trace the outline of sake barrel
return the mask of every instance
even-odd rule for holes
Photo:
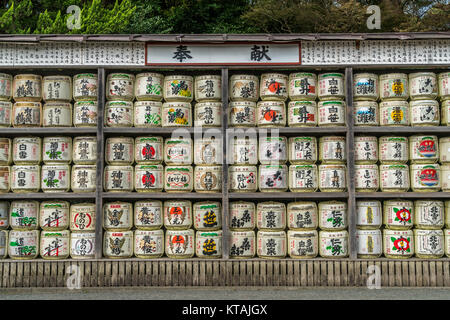
[[[45,164],[70,164],[72,161],[72,137],[44,137],[43,141],[43,145],[42,160]]]
[[[450,257],[450,229],[444,229],[444,251],[446,256],[449,257]]]
[[[7,257],[8,253],[8,231],[6,230],[0,230],[0,259],[4,259]]]
[[[290,101],[288,104],[288,114],[287,119],[289,127],[308,127],[313,126],[311,127],[317,126],[318,120],[318,116],[317,105],[315,101],[305,101]]]
[[[42,139],[39,137],[17,137],[13,139],[13,143],[12,156],[14,164],[40,164],[42,157],[41,148],[42,150]]]
[[[398,163],[402,163],[406,164],[408,162],[409,158],[408,138],[399,136],[383,136],[379,138],[379,159],[381,164]]]
[[[346,174],[346,165],[319,165],[319,190],[322,192],[343,192],[347,189]]]
[[[268,164],[281,163],[281,164],[286,162],[288,157],[287,148],[287,138],[284,136],[266,136],[260,135],[259,140],[259,160],[261,164]]]
[[[449,192],[450,190],[450,164],[445,164],[441,165],[441,178],[442,182],[441,183],[441,187],[443,192]]]
[[[4,229],[8,229],[9,225],[9,202],[7,201],[0,201],[0,230]]]
[[[161,230],[134,230],[134,253],[136,257],[141,258],[157,258],[161,257],[164,253],[164,231],[160,229]]]
[[[70,249],[70,232],[67,230],[63,230],[61,231],[42,231],[40,237],[40,246],[39,244],[40,251],[40,255],[43,259],[52,260],[57,260],[64,259],[68,258]]]
[[[133,103],[129,101],[108,101],[105,106],[105,125],[108,127],[133,127]]]
[[[162,127],[192,127],[192,108],[190,102],[174,101],[176,102],[167,102],[163,103],[162,110]]]
[[[306,163],[311,164],[317,162],[317,141],[316,137],[310,136],[300,136],[298,137],[290,137],[288,141],[289,143],[289,162],[292,164],[302,164]]]
[[[358,229],[377,229],[381,227],[382,223],[382,218],[383,218],[381,202],[377,200],[357,200],[356,203],[356,225]]]
[[[379,172],[378,165],[374,164],[356,164],[355,167],[355,188],[356,192],[374,192],[378,191],[379,187]]]
[[[0,193],[6,193],[10,191],[10,167],[8,166],[0,166]]]
[[[378,138],[375,136],[354,136],[354,155],[356,164],[376,164],[378,161]]]
[[[134,87],[135,77],[133,74],[119,73],[112,73],[107,76],[106,83],[106,98],[110,101],[116,100],[119,101],[133,101],[134,97]]]
[[[97,158],[97,137],[93,136],[83,136],[79,137],[74,137],[73,142],[73,146],[72,159],[74,164],[80,164],[89,165],[96,164]]]
[[[444,214],[445,220],[445,227],[448,228],[449,228],[450,224],[450,201],[445,201],[444,204],[444,208],[445,216]]]
[[[288,203],[287,208],[287,223],[290,230],[304,231],[305,230],[313,230],[317,228],[318,224],[318,209],[316,203],[311,201],[300,201],[296,202],[292,202]]]
[[[0,101],[0,127],[9,127],[11,126],[12,118],[12,103],[7,101]],[[0,89],[1,91],[1,86]],[[0,81],[1,83],[1,79]]]
[[[194,233],[194,229],[189,229],[185,230],[166,230],[165,251],[166,255],[170,258],[176,258],[181,259],[188,258],[192,258],[195,252]]]
[[[231,164],[240,165],[254,165],[258,164],[258,142],[256,137],[252,137],[248,136],[242,137],[235,136],[230,140],[231,148],[230,146],[231,152]]]
[[[164,167],[160,164],[156,164],[154,165],[135,165],[135,180],[134,182],[136,192],[162,192],[164,185]]]
[[[379,92],[378,75],[371,73],[357,73],[353,75],[353,94],[354,100],[359,101],[365,101],[370,100],[377,101],[378,99]]]
[[[194,127],[203,127],[207,128],[212,127],[220,127],[222,123],[222,118],[221,120],[222,112],[222,102],[200,102],[195,105],[194,112]]]
[[[40,232],[38,230],[22,231],[12,230],[9,232],[8,247],[8,256],[12,259],[17,260],[21,260],[34,259],[38,256],[39,252],[39,236]]]
[[[240,74],[235,74],[230,76],[230,84],[229,86],[230,90],[229,97],[231,101],[248,101],[254,102],[258,101],[259,95],[259,79],[256,75]]]
[[[39,218],[39,225],[43,230],[48,231],[59,231],[67,229],[69,227],[70,205],[69,201],[56,200],[52,201],[44,201],[40,203]]]
[[[260,96],[262,100],[278,100],[285,101],[288,97],[288,76],[284,74],[276,73],[261,73],[260,92]]]
[[[134,171],[132,166],[106,166],[104,173],[104,190],[108,192],[129,192],[133,191],[134,187],[133,183],[134,181]]]
[[[269,231],[257,231],[257,253],[258,257],[263,258],[270,259],[285,258],[287,250],[286,242],[287,242],[286,236],[286,232],[282,231],[277,232]]]
[[[440,100],[442,101],[450,99],[450,72],[444,72],[439,74],[438,75],[438,91]]]
[[[71,167],[66,164],[54,164],[50,165],[43,165],[41,169],[41,187],[42,191],[50,193],[55,192],[67,192],[70,190],[71,182]]]
[[[104,231],[103,253],[106,258],[129,258],[133,256],[134,243],[133,242],[133,231]]]
[[[438,95],[438,91],[437,78],[435,73],[429,72],[418,72],[414,73],[409,73],[409,92],[411,100],[430,99],[436,99]]]
[[[289,98],[292,100],[315,100],[317,96],[317,77],[314,73],[301,72],[296,73],[291,73],[289,76]]]
[[[221,203],[217,201],[204,201],[202,202],[196,202],[193,206],[193,216],[194,226],[196,230],[201,231],[207,231],[222,230],[222,210]]]
[[[113,202],[111,203],[106,203],[103,207],[104,224],[103,225],[105,229],[109,230],[124,231],[132,229],[133,223],[132,217],[133,211],[132,204],[127,202]]]
[[[170,200],[164,202],[164,225],[167,229],[174,230],[183,229],[187,229],[191,227],[193,222],[192,211],[192,205],[191,201],[187,200]]]
[[[143,200],[135,202],[134,207],[134,224],[137,229],[144,230],[149,230],[160,229],[163,224],[163,209],[162,202],[158,200]]]
[[[70,229],[73,233],[73,231],[95,231],[96,219],[96,205],[93,203],[77,203],[70,206]]]
[[[136,75],[135,79],[134,94],[137,100],[140,101],[150,100],[157,101],[161,101],[163,97],[164,75],[158,73],[148,72],[140,73]]]
[[[46,102],[43,107],[43,118],[42,123],[43,127],[72,127],[72,107],[71,103],[65,102]]]
[[[298,165],[293,165],[289,166],[289,190],[293,192],[313,192],[317,191],[318,187],[318,172],[316,164],[300,164]]]
[[[346,126],[346,105],[344,101],[329,100],[331,101],[320,101],[318,104],[318,126]]]
[[[386,192],[407,192],[410,187],[410,176],[409,169],[408,165],[398,164],[391,164],[389,165],[380,165],[379,169],[380,173],[380,185],[381,191]]]
[[[222,141],[221,137],[214,137],[210,137],[198,138],[194,140],[194,164],[199,165],[209,165],[222,164],[222,153],[223,155]]]
[[[319,202],[318,208],[319,226],[321,230],[328,231],[338,231],[346,229],[348,226],[348,222],[347,203],[340,201],[331,201]]]
[[[344,74],[340,73],[332,72],[334,73],[323,73],[318,75],[319,87],[318,96],[320,100],[343,100],[345,97],[345,78]]]
[[[380,124],[379,115],[379,104],[375,101],[354,101],[353,106],[353,110],[354,126],[377,126]]]
[[[73,109],[73,123],[75,127],[93,127],[97,126],[97,122],[98,106],[96,101],[86,100],[88,101],[75,101]]]
[[[40,127],[42,122],[42,106],[40,102],[17,102],[13,104],[12,115],[12,127]]]
[[[286,127],[286,107],[284,101],[272,101],[266,100],[268,101],[259,101],[257,104],[257,127]]]
[[[42,79],[42,97],[45,102],[52,101],[65,101],[70,102],[72,99],[72,79],[70,76],[58,75],[51,76],[44,76]]]
[[[40,75],[30,74],[19,74],[14,76],[13,83],[13,98],[16,102],[19,101],[34,101],[38,102],[41,101],[42,95],[42,78]]]
[[[193,161],[193,154],[192,156],[193,145],[192,138],[178,137],[165,138],[164,149],[164,162],[167,164],[191,164]]]
[[[286,227],[286,207],[284,203],[278,202],[269,201],[265,202],[259,202],[256,207],[257,217],[257,226],[258,230],[267,231],[283,231]]]
[[[408,75],[403,73],[392,73],[388,74],[383,74],[379,76],[380,88],[380,93],[379,95],[382,101],[393,100],[404,100],[408,99],[409,95],[408,80]]]
[[[242,231],[253,230],[256,224],[255,220],[256,214],[256,208],[254,202],[238,201],[233,201],[235,202],[230,202],[229,207],[229,226],[230,230],[235,231]]]
[[[409,145],[410,157],[411,163],[436,163],[439,159],[439,154],[438,137],[434,135],[416,135],[409,137]]]
[[[98,82],[98,78],[97,74],[89,73],[80,73],[82,74],[77,74],[73,76],[73,97],[75,101],[96,101],[97,99]]]
[[[444,202],[439,200],[414,200],[414,227],[421,229],[440,229],[444,227]]]
[[[131,137],[112,137],[106,139],[106,151],[105,160],[107,164],[112,165],[130,165],[134,163],[134,139]]]
[[[237,166],[229,166],[228,170],[230,187],[229,190],[232,192],[256,192],[258,187],[257,176],[258,178],[257,166],[250,166],[241,165]]]
[[[134,127],[148,128],[155,127],[162,127],[162,103],[159,101],[136,101],[134,104],[134,117],[133,115],[134,123]]]
[[[380,118],[380,126],[410,126],[410,111],[409,102],[402,100],[390,100],[388,101],[384,101],[380,102],[379,106]]]
[[[315,258],[318,254],[318,233],[316,230],[300,231],[289,230],[287,233],[287,237],[288,245],[287,252],[290,257],[299,259],[303,258],[307,259],[311,258]]]
[[[162,163],[163,159],[163,138],[160,136],[143,136],[139,137],[136,137],[134,145],[135,145],[134,152],[134,158],[137,164],[158,164]]]
[[[410,122],[412,126],[439,126],[440,120],[440,112],[439,103],[435,100],[416,100],[410,102]]]
[[[196,165],[194,171],[194,190],[197,192],[205,193],[222,192],[222,166],[220,165],[214,166],[210,166]]]
[[[198,102],[217,101],[221,101],[222,94],[221,77],[220,75],[203,75],[195,77],[194,87],[195,91],[195,100]]]
[[[222,258],[222,233],[221,229],[216,231],[197,231],[195,239],[196,243],[196,256],[200,258]]]
[[[95,257],[96,238],[94,232],[71,232],[70,237],[70,255],[72,259],[94,259]]]
[[[442,230],[434,230],[414,229],[414,233],[415,255],[419,258],[425,259],[436,258],[441,258],[444,254],[444,234]]]
[[[259,190],[262,192],[282,192],[287,191],[288,187],[288,167],[285,165],[259,165],[259,176],[258,180]]]
[[[405,230],[413,228],[413,214],[414,210],[413,201],[407,200],[388,200],[383,202],[383,223],[387,229],[396,230]]]
[[[38,229],[39,225],[38,216],[39,218],[39,202],[32,200],[18,200],[16,201],[12,201],[9,210],[9,217],[10,225],[13,230],[33,230]]]
[[[192,166],[182,166],[170,165],[165,167],[165,175],[164,190],[167,192],[192,192],[193,189],[194,179],[193,169]]]
[[[10,165],[12,161],[11,150],[12,144],[12,140],[8,138],[0,138],[0,165]]]
[[[8,101],[11,99],[12,95],[12,87],[13,79],[12,75],[3,73],[0,73],[0,100]]]
[[[380,230],[356,230],[357,255],[357,257],[362,259],[373,258],[377,258],[381,256],[382,252],[382,234]]]
[[[347,159],[346,158],[346,138],[342,136],[325,136],[319,138],[319,158],[322,162],[322,164],[338,164],[345,163]]]
[[[252,101],[233,101],[229,103],[229,114],[228,118],[230,127],[252,127],[256,126],[256,103]]]
[[[435,192],[440,191],[441,187],[441,172],[439,164],[413,164],[410,166],[411,174],[410,172],[411,180],[411,189],[415,192]]]
[[[349,245],[348,233],[345,229],[344,231],[319,231],[319,255],[324,258],[343,258],[349,255],[348,247]]]
[[[72,168],[72,177],[71,188],[74,193],[91,192],[95,192],[96,188],[97,166],[95,165],[74,165]]]
[[[12,192],[17,193],[21,193],[38,192],[40,188],[41,184],[40,175],[41,177],[41,170],[40,166],[34,165],[15,165],[11,167],[10,178],[10,187]]]
[[[254,231],[231,231],[230,240],[230,250],[229,257],[232,259],[243,259],[254,258],[256,251],[256,237]]]
[[[440,163],[443,164],[450,162],[450,137],[443,137],[439,139],[439,149]]]
[[[164,100],[168,102],[175,101],[181,101],[190,103],[193,99],[194,95],[193,84],[193,77],[185,75],[173,75],[171,76],[166,76],[164,79]]]

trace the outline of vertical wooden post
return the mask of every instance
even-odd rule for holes
[[[222,89],[222,132],[223,154],[222,167],[223,174],[222,179],[223,183],[222,202],[222,209],[223,217],[222,221],[223,225],[222,227],[223,233],[222,244],[223,256],[224,260],[229,258],[229,239],[230,235],[229,230],[229,211],[228,188],[228,174],[227,151],[227,137],[228,117],[227,119],[229,90],[228,85],[228,68],[223,68],[221,73]]]

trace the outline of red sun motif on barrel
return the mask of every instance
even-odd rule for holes
[[[185,243],[185,240],[183,236],[177,235],[172,238],[172,243],[174,244],[181,245]]]
[[[151,159],[155,157],[156,152],[155,148],[151,145],[149,145],[147,144],[146,146],[142,148],[142,156],[146,159]]]
[[[155,176],[151,173],[147,173],[142,176],[142,182],[144,186],[153,186],[155,183]]]
[[[273,80],[269,83],[268,88],[268,90],[273,93],[279,93],[281,89],[281,85],[280,83]]]
[[[267,121],[272,121],[276,118],[277,114],[278,113],[274,110],[270,110],[266,111],[264,115],[264,119]]]

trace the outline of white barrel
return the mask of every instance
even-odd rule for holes
[[[96,219],[96,205],[93,203],[78,203],[76,204],[72,204],[70,208],[70,229],[73,233],[73,231],[95,231]]]
[[[345,229],[344,231],[331,231],[333,232],[325,231],[319,231],[319,255],[324,258],[343,258],[349,256],[349,237],[348,233]]]
[[[129,101],[108,101],[105,106],[105,117],[104,122],[107,127],[133,127],[133,103]]]
[[[409,95],[408,80],[408,75],[403,73],[393,73],[389,74],[383,74],[379,76],[380,88],[380,93],[379,95],[382,101],[393,100],[404,100],[408,99]]]
[[[12,103],[8,101],[0,101],[0,127],[9,127],[11,126],[12,118]],[[1,84],[1,80],[0,78],[0,82]],[[0,89],[1,91],[1,86]]]
[[[384,136],[379,138],[379,159],[382,164],[397,163],[407,163],[409,159],[409,154],[408,139],[407,137],[391,136]]]
[[[73,76],[73,97],[75,101],[96,101],[97,99],[98,82],[98,78],[97,74],[89,73],[83,73],[81,74],[77,74]]]
[[[43,127],[72,127],[72,105],[67,102],[49,102],[44,104],[43,109],[43,116],[42,123]]]
[[[74,193],[91,192],[95,192],[96,188],[97,166],[95,165],[73,165],[72,168],[72,177],[71,188]]]
[[[240,165],[238,166],[229,166],[228,171],[229,178],[228,179],[230,185],[229,190],[232,192],[256,192],[258,188],[258,184],[257,179],[258,175],[257,166],[250,166]]]
[[[355,167],[355,174],[354,179],[356,192],[374,192],[378,191],[379,187],[379,172],[378,165],[374,164],[356,164]]]
[[[381,256],[382,252],[382,234],[380,230],[356,230],[357,255],[358,258],[376,258]]]
[[[398,164],[387,164],[385,165],[380,165],[379,169],[380,173],[380,185],[381,191],[386,192],[407,192],[410,187],[410,176],[409,169],[408,165]]]
[[[12,140],[9,138],[0,138],[0,165],[10,165],[12,161],[11,149],[12,147]]]
[[[444,214],[445,220],[445,227],[448,228],[449,228],[450,224],[450,201],[445,201],[444,206],[445,216]]]
[[[443,228],[444,224],[444,202],[437,200],[414,200],[414,224],[416,228],[423,229],[439,229]]]
[[[266,100],[268,101],[259,101],[257,104],[257,127],[286,127],[286,107],[284,101],[272,101]]]
[[[0,100],[3,100],[8,101],[11,99],[12,95],[12,87],[13,79],[12,75],[3,73],[0,73]]]
[[[353,106],[353,110],[354,126],[378,126],[380,122],[379,119],[379,104],[375,101],[354,101]]]
[[[40,176],[41,174],[41,170],[40,166],[36,165],[15,165],[11,167],[10,178],[10,185],[11,191],[15,193],[19,193],[38,192],[40,188],[41,184]]]
[[[302,127],[317,126],[318,122],[318,112],[317,105],[315,101],[290,101],[288,104],[288,109],[287,113],[288,113],[287,119],[289,127]]]
[[[261,192],[283,192],[288,190],[288,167],[285,165],[260,165],[259,170],[258,187]]]
[[[310,136],[300,136],[298,137],[290,137],[288,141],[289,143],[289,162],[292,164],[316,163],[317,159],[317,141],[316,137]]]
[[[194,190],[197,192],[209,193],[214,192],[222,192],[222,166],[220,165],[214,166],[210,166],[196,165],[194,171]]]
[[[72,99],[72,79],[70,76],[58,75],[52,76],[44,76],[42,79],[42,97],[45,102],[52,101],[65,101],[70,102]]]
[[[129,258],[133,256],[134,243],[133,231],[105,231],[104,234],[103,249],[103,253],[105,257],[110,258]]]
[[[0,230],[0,259],[4,259],[7,257],[8,251],[8,231],[6,230]]]
[[[345,75],[341,73],[337,73],[333,72],[334,73],[325,73],[319,74],[318,78],[319,84],[318,96],[320,100],[335,100],[333,99],[343,100],[345,96]]]
[[[160,229],[163,225],[163,211],[162,202],[159,200],[142,200],[134,203],[134,225],[137,229],[148,230]]]
[[[378,75],[371,73],[357,73],[353,75],[353,94],[354,100],[359,101],[365,101],[370,100],[377,101],[378,99],[379,92]]]
[[[39,252],[39,237],[40,231],[36,230],[24,231],[20,231],[12,230],[9,232],[8,247],[8,255],[11,259],[24,260],[30,259],[34,259],[38,256]]]
[[[162,127],[192,127],[193,122],[192,119],[192,108],[190,102],[174,101],[176,102],[165,102],[162,107]]]
[[[439,126],[440,120],[440,112],[439,103],[435,100],[418,100],[410,102],[410,122],[412,126]]]
[[[441,172],[439,164],[413,164],[410,166],[411,174],[410,172],[411,180],[411,189],[415,192],[435,192],[440,191],[441,187]]]
[[[414,233],[415,255],[419,258],[427,259],[434,258],[441,258],[444,254],[444,234],[441,229],[437,230],[433,230],[415,229]]]
[[[196,76],[194,84],[195,92],[195,100],[198,102],[217,101],[221,101],[222,94],[221,77],[220,75],[202,75],[200,76]]]
[[[194,229],[188,229],[186,230],[166,230],[165,251],[166,255],[170,258],[178,258],[180,259],[193,257],[195,249],[194,237]]]
[[[106,98],[110,101],[116,100],[117,101],[133,101],[134,97],[134,87],[135,77],[133,74],[119,73],[112,73],[107,76],[106,83]]]
[[[287,138],[284,136],[266,136],[260,135],[259,140],[259,148],[258,157],[261,164],[287,163],[286,162],[288,158],[287,145]]]
[[[286,227],[286,207],[284,203],[271,201],[265,202],[259,202],[256,207],[257,217],[257,226],[258,230],[267,231],[283,231]]]
[[[254,202],[236,201],[234,202],[230,202],[229,207],[229,226],[230,230],[235,231],[240,231],[253,230],[256,225],[256,208]]]
[[[289,76],[289,98],[292,100],[315,100],[317,97],[317,77],[314,73],[300,72],[298,73],[291,73]]]
[[[230,250],[229,257],[233,259],[234,258],[238,259],[253,258],[256,252],[256,237],[254,231],[232,231],[230,237]]]
[[[217,201],[205,201],[203,202],[196,202],[193,206],[193,216],[194,226],[196,230],[203,231],[207,231],[222,230],[222,210],[221,203]]]
[[[436,99],[438,95],[438,91],[437,78],[435,73],[429,72],[419,72],[415,73],[409,73],[409,93],[411,100],[430,99]]]
[[[135,177],[134,184],[136,192],[161,192],[164,187],[164,169],[163,165],[159,164],[155,164],[153,165],[150,164],[146,165],[135,165]]]
[[[450,164],[444,164],[442,165],[441,166],[441,188],[443,192],[449,192],[450,190]]]
[[[188,229],[192,226],[193,222],[192,211],[192,205],[191,201],[187,200],[170,200],[164,202],[163,212],[164,218],[164,225],[166,229],[171,230],[184,229]]]
[[[222,141],[221,137],[211,137],[209,138],[205,137],[203,138],[198,138],[194,140],[194,164],[199,165],[211,165],[222,164],[222,156],[223,154]]]
[[[10,167],[8,166],[0,166],[0,193],[6,193],[10,191]]]
[[[345,230],[348,226],[348,216],[347,203],[340,201],[331,201],[319,202],[318,208],[319,226],[320,229],[326,231],[338,231]]]
[[[97,158],[97,137],[93,136],[82,136],[78,137],[74,137],[73,142],[72,155],[72,159],[74,164],[96,164]]]
[[[10,205],[8,201],[0,201],[0,230],[4,229],[8,229],[9,225],[9,205]]]
[[[247,136],[242,137],[234,136],[231,140],[230,144],[231,144],[231,164],[240,165],[254,165],[258,164],[258,143],[257,139]]]
[[[17,137],[13,139],[13,145],[12,156],[14,164],[40,164],[42,157],[41,148],[42,150],[42,139],[39,137]]]
[[[9,219],[10,225],[13,230],[33,230],[38,229],[39,225],[38,216],[39,218],[39,202],[32,200],[18,200],[16,201],[12,201],[9,210]]]
[[[137,164],[158,164],[162,163],[163,159],[163,138],[160,136],[142,136],[140,137],[136,137],[134,145],[134,158]]]
[[[75,101],[73,109],[73,125],[76,127],[93,127],[97,126],[97,122],[98,106],[96,101],[86,100],[81,101]]]
[[[278,100],[285,101],[288,97],[288,76],[284,74],[274,73],[265,73],[261,75],[260,90],[260,96],[262,100]]]
[[[19,101],[41,101],[42,97],[42,78],[40,75],[30,74],[19,74],[14,76],[13,83],[13,98],[16,102]]]
[[[256,103],[252,101],[233,101],[229,103],[229,127],[252,127],[256,126]]]
[[[221,229],[216,231],[197,231],[195,239],[196,243],[196,256],[200,258],[222,258],[222,233]]]
[[[287,232],[287,236],[288,246],[287,251],[288,255],[292,258],[315,258],[318,254],[318,233],[316,230],[298,231],[290,230]]]
[[[94,259],[95,257],[96,238],[94,232],[71,232],[70,237],[70,255],[72,259]]]
[[[165,173],[164,188],[166,192],[192,192],[194,183],[194,179],[193,168],[192,166],[182,166],[170,165],[165,167]]]
[[[388,200],[383,202],[383,223],[387,229],[396,230],[405,230],[413,228],[413,214],[414,210],[413,201],[407,200]]]
[[[69,201],[56,200],[52,201],[44,201],[40,203],[39,218],[39,225],[43,230],[50,231],[58,231],[67,229],[69,227],[70,205]]]
[[[133,191],[134,187],[133,183],[134,181],[134,171],[132,166],[106,166],[104,172],[104,190],[108,192],[129,192]]]
[[[443,137],[439,139],[439,153],[440,161],[438,161],[442,164],[449,163],[450,161],[450,137]]]
[[[105,160],[107,164],[112,165],[130,165],[134,163],[134,139],[131,137],[111,137],[106,139],[105,154]]]
[[[143,128],[148,127],[162,127],[162,102],[158,101],[136,101],[134,104],[134,113],[133,117],[134,121],[134,126]]]
[[[346,103],[343,101],[329,100],[331,101],[320,101],[318,104],[318,126],[346,126]]]
[[[161,101],[163,97],[163,85],[164,75],[157,73],[150,72],[141,73],[137,74],[135,78],[134,95],[138,101],[150,100],[155,101]]]
[[[377,137],[373,136],[354,136],[354,155],[356,164],[374,164],[378,162],[378,141]]]
[[[191,138],[179,137],[166,138],[164,144],[164,162],[167,164],[192,164],[193,160],[192,149],[193,151],[193,143]]]
[[[347,189],[346,174],[346,165],[319,165],[319,190],[322,192],[343,192]]]
[[[443,101],[450,99],[450,72],[444,72],[439,74],[438,75],[438,91],[440,100]]]
[[[72,161],[72,137],[44,137],[43,142],[42,161],[46,164],[70,164]]]
[[[316,164],[300,164],[294,165],[289,166],[289,190],[293,192],[313,192],[317,191],[318,187],[318,170]]]
[[[67,192],[70,190],[71,182],[71,169],[70,165],[64,164],[52,164],[50,165],[43,165],[41,168],[41,188],[43,192]]]
[[[133,226],[133,208],[132,203],[126,202],[118,202],[111,202],[103,204],[103,226],[106,230],[113,231],[125,231],[130,230]]]
[[[221,120],[222,112],[222,102],[200,102],[195,105],[194,112],[194,127],[204,127],[206,128],[211,127],[220,127],[222,123],[222,118]]]
[[[444,251],[446,256],[449,257],[450,257],[450,229],[444,229]]]
[[[259,95],[259,80],[257,76],[253,75],[234,74],[236,75],[231,75],[230,80],[230,84],[229,86],[230,90],[229,97],[231,101],[249,101],[254,102],[258,101]]]
[[[164,253],[164,230],[134,230],[134,253],[136,257],[141,258],[157,258],[161,257]]]
[[[358,229],[377,229],[381,227],[383,218],[383,214],[382,209],[381,202],[377,200],[357,200],[356,203],[356,225]]]
[[[42,106],[40,102],[17,102],[13,104],[12,115],[12,127],[40,127],[42,123]]]
[[[318,209],[316,203],[311,201],[300,201],[298,202],[292,202],[288,203],[287,208],[287,222],[289,230],[315,230],[318,226]]]
[[[258,257],[263,258],[285,258],[287,250],[287,241],[286,232],[282,231],[277,232],[267,231],[269,232],[263,231],[257,231],[257,253]]]
[[[166,76],[164,79],[164,100],[169,102],[172,101],[182,101],[190,103],[193,99],[194,95],[193,84],[193,77],[185,75],[173,75],[171,76]]]
[[[346,138],[342,136],[325,136],[319,138],[319,158],[322,162],[322,164],[337,164],[346,163],[346,153],[347,155],[346,148]]]
[[[380,102],[379,106],[380,118],[380,126],[410,126],[410,111],[409,102],[402,100],[393,100],[391,101],[386,101]]]
[[[411,163],[434,163],[439,160],[439,156],[438,137],[434,135],[416,135],[409,137],[409,145],[410,157]]]
[[[60,231],[42,231],[40,237],[40,246],[39,244],[40,252],[40,256],[44,259],[53,260],[64,259],[68,258],[70,249],[70,231],[66,230]]]

